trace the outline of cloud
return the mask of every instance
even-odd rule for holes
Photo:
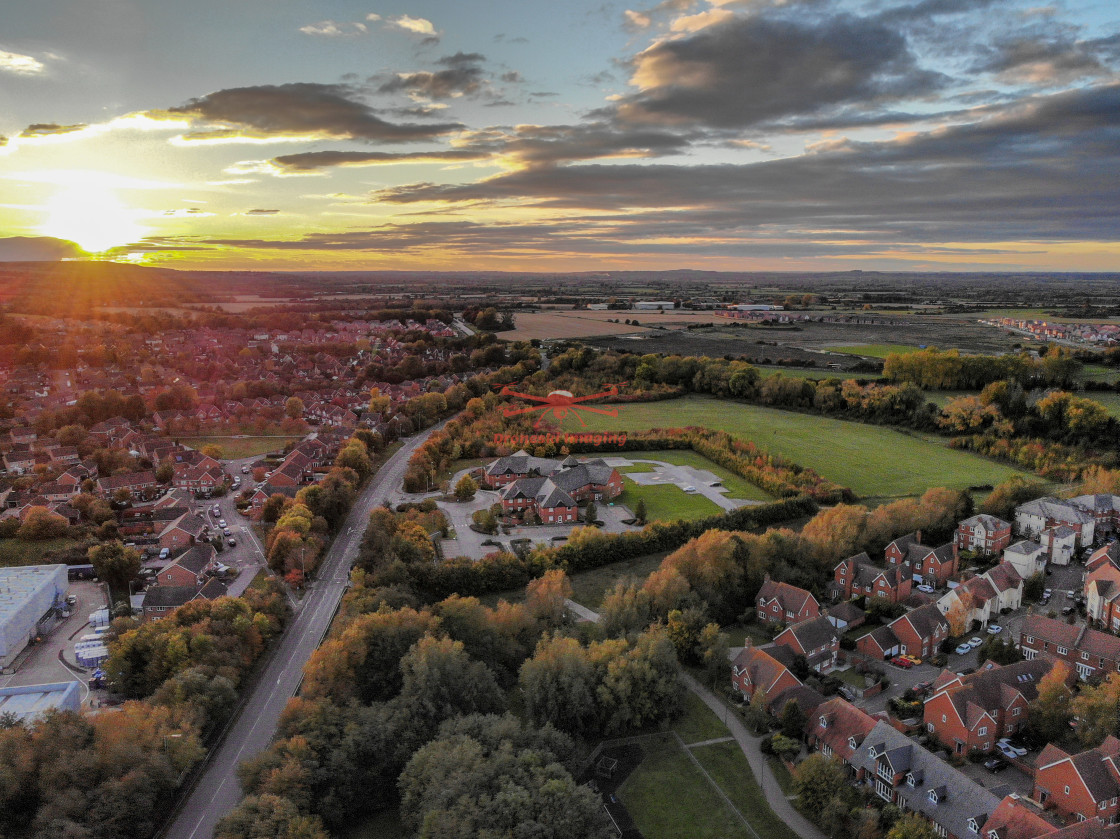
[[[45,72],[46,68],[42,62],[31,56],[0,50],[0,72],[7,72],[16,75],[22,75],[26,76],[39,75]]]
[[[279,156],[270,161],[274,165],[276,174],[307,173],[333,167],[344,167],[386,165],[409,163],[453,163],[483,159],[490,156],[489,152],[463,149],[428,152],[399,153],[346,151],[328,151],[308,152]]]
[[[412,95],[436,100],[476,95],[483,91],[485,78],[481,64],[486,58],[480,53],[459,53],[441,58],[436,63],[446,68],[433,72],[399,73],[378,88],[378,92],[387,93],[406,91]]]
[[[624,27],[631,31],[638,31],[646,29],[650,27],[652,23],[652,18],[648,13],[626,9],[624,12]]]
[[[620,129],[605,122],[594,122],[574,125],[520,125],[513,129],[494,128],[460,134],[454,142],[457,148],[488,152],[515,167],[547,167],[578,160],[610,158],[649,158],[678,153],[686,149],[691,136],[644,127]]]
[[[280,213],[280,209],[251,209],[245,212],[245,215],[250,216],[266,216],[275,215]]]
[[[1095,44],[1075,41],[1063,35],[1034,37],[1024,35],[1001,40],[989,47],[984,58],[973,67],[974,72],[991,73],[1002,81],[1012,84],[1029,83],[1033,85],[1047,85],[1066,84],[1088,77],[1106,75],[1109,71],[1094,52]]]
[[[379,190],[371,198],[381,204],[442,203],[447,209],[484,204],[552,215],[565,209],[586,216],[589,227],[602,221],[600,214],[616,214],[626,241],[666,237],[709,236],[744,242],[764,236],[843,243],[892,242],[954,243],[1020,241],[1116,241],[1120,234],[1120,180],[1120,83],[1032,98],[975,124],[960,125],[888,141],[837,143],[812,154],[740,165],[586,164],[529,167],[490,177],[476,183],[455,185],[419,183]]]
[[[89,126],[84,123],[69,125],[62,125],[54,123],[40,123],[30,125],[20,133],[19,137],[25,138],[30,137],[53,136],[77,132],[85,129]]]
[[[83,257],[88,255],[82,248],[72,241],[50,237],[10,237],[0,239],[0,262],[17,261],[56,261]]]
[[[163,211],[162,216],[179,217],[205,217],[214,216],[213,212],[208,211],[195,207],[177,208]]]
[[[919,68],[903,37],[897,32],[871,20],[842,16],[814,20],[807,17],[792,20],[754,16],[723,21],[692,35],[657,42],[632,59],[632,81],[639,92],[622,97],[614,107],[622,119],[634,122],[736,128],[779,120],[796,115],[820,114],[838,106],[860,102],[870,104],[931,92],[938,87],[942,77]]]
[[[162,113],[149,114],[154,117],[188,118],[204,128],[184,136],[185,140],[282,138],[286,137],[352,139],[380,142],[406,142],[430,139],[461,128],[458,123],[429,124],[393,124],[379,117],[369,105],[359,101],[353,87],[335,84],[292,83],[227,89],[208,94]]]
[[[368,27],[363,22],[339,22],[331,20],[324,20],[317,23],[305,25],[298,29],[302,33],[315,36],[332,37],[350,37],[362,35],[368,33]]]
[[[422,18],[415,18],[408,15],[402,15],[397,17],[386,19],[387,24],[396,28],[415,34],[427,36],[433,38],[438,38],[439,34],[435,29],[433,24],[429,20]]]

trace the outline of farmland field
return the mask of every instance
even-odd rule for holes
[[[666,312],[629,310],[614,311],[562,310],[520,313],[515,314],[515,329],[498,333],[499,339],[514,340],[572,338],[592,336],[647,333],[653,327],[680,327],[689,323],[701,322],[706,323],[715,319],[711,312],[671,311]],[[640,325],[636,326],[624,323],[628,319],[638,321]],[[621,322],[612,323],[613,319]]]
[[[921,348],[915,346],[892,344],[861,344],[857,345],[844,345],[832,346],[823,348],[832,352],[884,359],[891,354],[900,354],[916,352]]]
[[[916,437],[893,429],[703,397],[691,397],[669,401],[622,405],[619,417],[589,416],[585,418],[594,429],[613,431],[698,426],[724,430],[756,442],[762,449],[781,455],[865,496],[899,496],[919,494],[931,487],[943,486],[960,489],[979,484],[995,484],[1011,476],[1029,474],[964,451],[953,450],[937,439]],[[573,418],[566,430],[576,430],[577,424]]]

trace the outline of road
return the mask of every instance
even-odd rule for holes
[[[295,618],[283,635],[278,647],[238,717],[217,749],[202,775],[164,833],[164,839],[211,839],[217,822],[240,802],[243,794],[234,773],[240,761],[264,751],[273,739],[280,713],[295,692],[302,677],[303,667],[326,633],[348,583],[349,570],[356,556],[369,512],[387,496],[390,489],[401,482],[411,453],[442,423],[405,441],[404,446],[383,465],[358,498],[321,566],[317,579],[310,585]]]

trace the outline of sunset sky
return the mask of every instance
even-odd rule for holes
[[[1120,5],[1114,0],[818,0],[668,0],[652,7],[605,0],[546,3],[535,0],[414,0],[408,3],[274,0],[38,0],[5,4],[0,31],[0,238],[0,259],[77,256],[72,243],[111,258],[186,268],[245,269],[429,269],[562,270],[703,268],[717,270],[1120,270]]]

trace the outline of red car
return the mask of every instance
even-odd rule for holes
[[[901,656],[896,656],[890,660],[890,663],[904,669],[908,669],[914,666],[913,662],[909,658]]]

